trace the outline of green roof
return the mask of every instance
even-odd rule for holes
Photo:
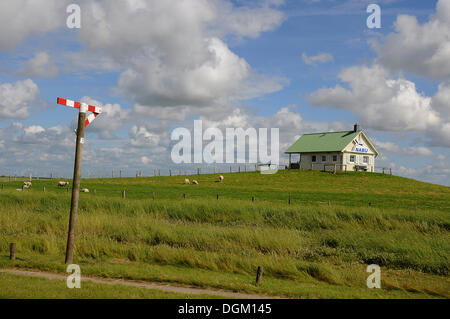
[[[285,153],[296,153],[319,152],[327,152],[342,151],[361,131],[353,132],[355,131],[343,131],[341,132],[331,132],[321,133],[305,134],[300,137],[294,144],[287,149]]]

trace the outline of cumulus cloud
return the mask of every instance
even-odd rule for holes
[[[323,63],[330,62],[334,60],[333,56],[329,53],[320,53],[314,56],[308,56],[304,51],[302,54],[302,59],[305,64],[311,65],[315,65],[319,63]]]
[[[101,138],[108,139],[115,138],[112,132],[122,129],[125,125],[130,123],[132,119],[132,114],[131,110],[122,108],[121,105],[116,103],[112,104],[110,103],[104,104],[96,100],[86,96],[81,99],[81,103],[82,102],[102,108],[102,112],[88,127],[88,131],[93,131],[99,133]]]
[[[65,24],[66,17],[65,13],[65,9],[69,2],[68,0],[12,0],[6,1],[4,0],[0,2],[0,50],[8,50],[13,48],[22,42],[29,34],[43,34],[47,32],[52,31]]]
[[[33,58],[27,61],[22,69],[18,71],[18,74],[29,77],[44,77],[49,78],[54,77],[58,75],[59,69],[53,61],[47,52],[37,52]]]
[[[387,35],[382,43],[374,42],[374,47],[378,54],[378,62],[385,66],[395,70],[403,70],[420,75],[438,79],[446,78],[450,77],[450,1],[446,0],[438,0],[436,8],[436,13],[430,16],[429,21],[423,24],[419,24],[416,17],[407,15],[399,15],[395,23],[395,28],[396,32]]]
[[[380,151],[384,151],[390,153],[397,153],[402,155],[415,156],[433,156],[434,154],[429,148],[422,146],[416,146],[402,147],[395,143],[387,141],[385,142],[379,141],[375,139],[372,139],[375,145]]]
[[[425,96],[416,90],[415,83],[400,77],[393,77],[388,70],[380,65],[375,64],[370,67],[364,66],[356,66],[343,69],[339,76],[342,82],[348,84],[348,89],[338,85],[333,88],[324,88],[311,93],[308,98],[311,106],[330,106],[335,108],[349,110],[355,113],[366,127],[384,131],[423,131],[430,139],[430,145],[450,146],[450,123],[448,117],[440,115],[447,113],[449,101],[445,101],[448,89],[447,85],[441,85],[438,94],[432,97]]]
[[[26,80],[13,83],[5,83],[0,85],[0,119],[24,119],[28,117],[31,105],[36,99],[39,92],[38,86],[30,79],[26,79]]]
[[[85,3],[82,10],[83,26],[79,31],[80,39],[94,54],[111,56],[113,60],[105,60],[100,67],[114,69],[119,64],[124,70],[118,79],[117,92],[126,96],[139,105],[140,109],[144,107],[202,106],[232,98],[242,98],[258,96],[279,90],[283,87],[284,81],[256,75],[246,61],[231,51],[225,41],[226,36],[243,37],[257,37],[261,33],[277,27],[283,21],[283,13],[270,7],[271,2],[248,6],[235,6],[229,1],[186,0],[182,2],[174,0],[166,1],[145,1],[128,0],[115,3],[108,1],[90,1]]]

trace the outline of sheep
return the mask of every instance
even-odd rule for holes
[[[24,182],[23,184],[23,188],[30,188],[32,185],[32,183],[30,182]]]
[[[189,179],[185,178],[184,183],[185,184],[190,184],[190,183]]]
[[[85,193],[89,193],[89,189],[85,188],[84,188],[80,190],[82,191],[81,192]]]
[[[221,174],[219,177],[219,182],[221,182],[225,179],[224,178]]]
[[[58,187],[63,187],[69,185],[69,182],[65,181],[59,181],[58,183]]]
[[[197,180],[193,180],[192,182],[194,185],[198,185],[198,181]]]

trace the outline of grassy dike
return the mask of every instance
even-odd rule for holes
[[[274,175],[263,175],[256,173],[226,173],[224,183],[216,183],[217,175],[192,176],[199,181],[199,185],[183,185],[184,176],[138,178],[82,179],[82,186],[90,189],[91,193],[81,194],[76,233],[75,261],[86,275],[110,278],[136,279],[287,297],[328,298],[448,298],[450,294],[449,270],[450,240],[450,188],[382,174],[348,172],[334,175],[316,171],[281,171]],[[56,186],[57,182],[48,180],[33,181],[33,189],[17,192],[22,182],[10,182],[0,179],[5,188],[0,191],[0,268],[11,267],[65,273],[64,257],[71,194]],[[366,284],[366,266],[373,263],[381,266],[382,289],[367,289]],[[8,261],[9,242],[17,242],[17,261]],[[258,287],[254,285],[256,269],[259,265],[264,267],[263,283]],[[121,199],[121,190],[126,190],[126,200]]]

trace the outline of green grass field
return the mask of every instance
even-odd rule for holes
[[[313,298],[446,298],[450,296],[449,265],[450,245],[450,188],[382,174],[352,172],[333,174],[316,171],[281,171],[274,175],[262,175],[254,172],[226,174],[223,184],[216,182],[217,175],[191,176],[199,181],[199,185],[183,185],[184,176],[139,178],[83,179],[82,185],[92,192],[80,194],[80,205],[76,232],[75,263],[80,264],[83,274],[102,277],[146,280],[277,296]],[[0,268],[20,268],[65,273],[64,259],[71,194],[56,186],[57,180],[34,180],[32,189],[18,192],[22,182],[10,182],[4,177],[0,182],[5,187],[0,192]],[[367,265],[373,263],[381,266],[382,289],[366,288]],[[254,284],[256,269],[260,265],[265,268],[261,287]],[[17,242],[17,261],[8,260],[10,242]],[[97,297],[117,297],[100,289]],[[121,191],[126,189],[126,200],[122,199]]]

